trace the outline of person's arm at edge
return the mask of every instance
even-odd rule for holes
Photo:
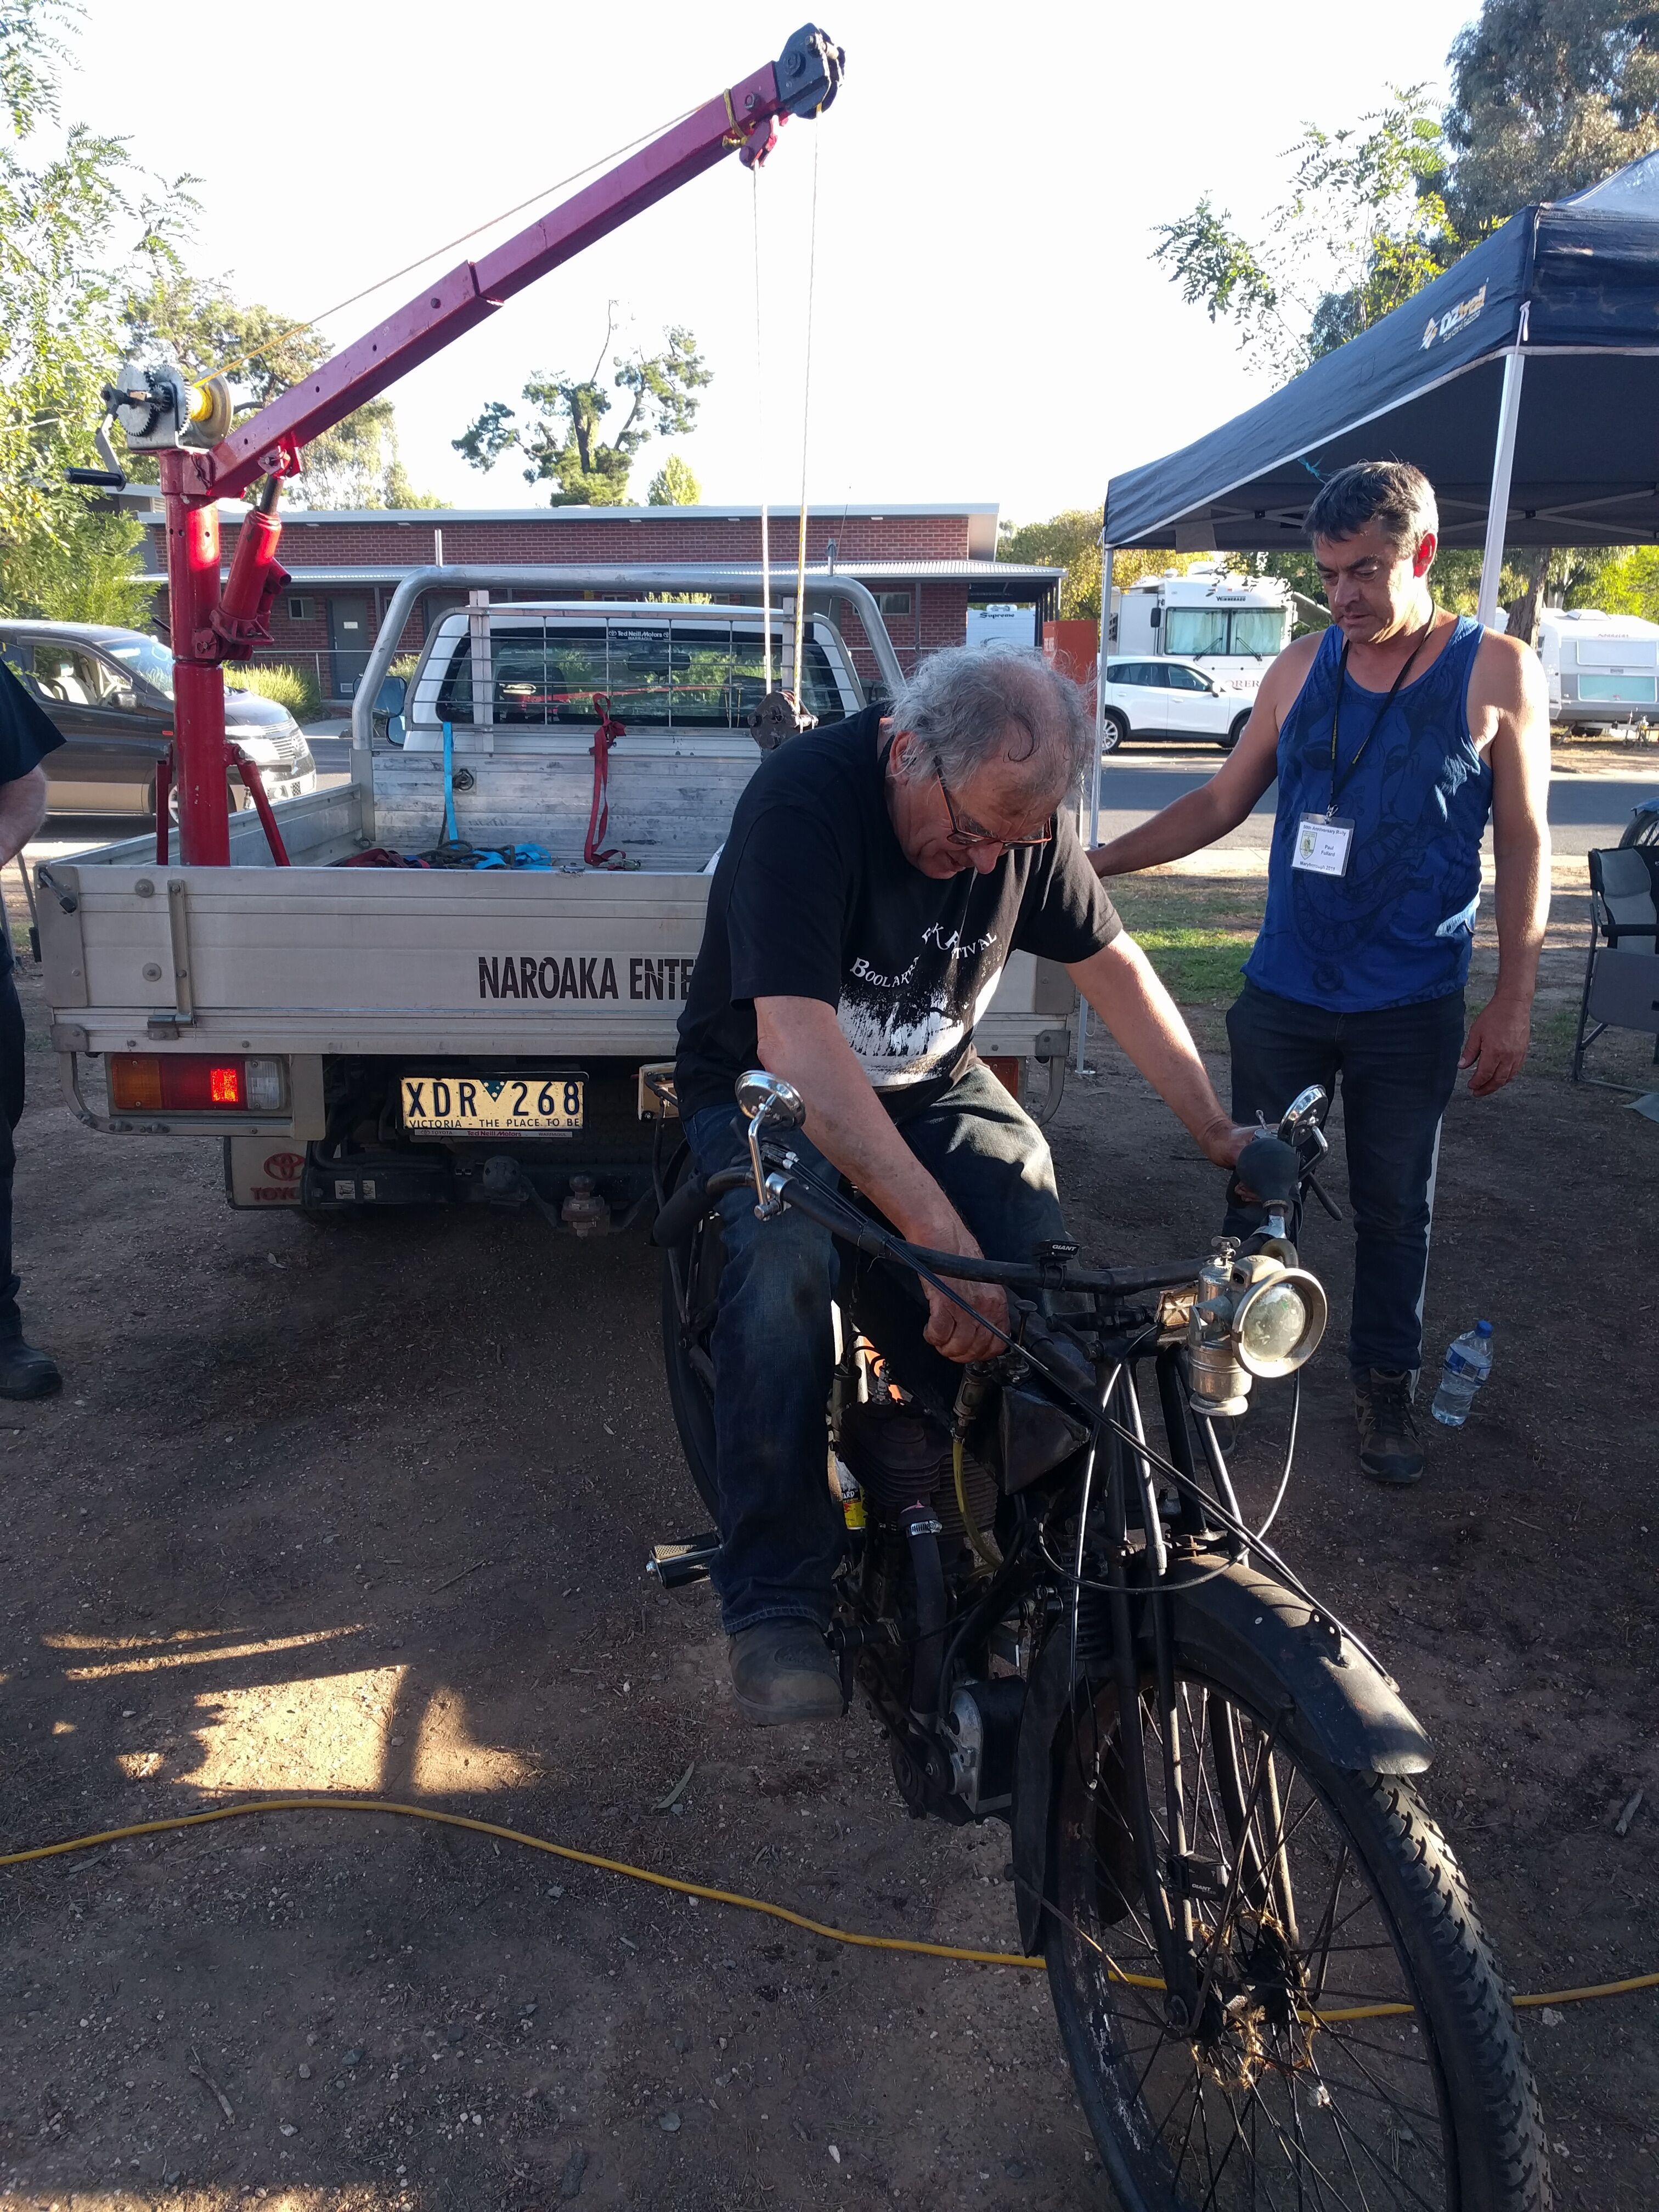
[[[1132,1061],[1188,1130],[1206,1156],[1218,1165],[1233,1167],[1242,1149],[1259,1132],[1236,1125],[1220,1103],[1183,1018],[1142,949],[1126,932],[1086,959],[1067,968],[1073,981]]]
[[[840,1028],[835,1009],[821,1000],[792,997],[757,997],[755,1001],[758,1054],[764,1067],[793,1084],[807,1104],[805,1133],[857,1189],[873,1202],[908,1242],[968,1256],[982,1256],[979,1247],[937,1182],[910,1151],[883,1106]],[[957,1361],[992,1358],[1003,1348],[1000,1341],[924,1284],[930,1308],[927,1341]],[[957,1282],[953,1286],[1003,1329],[1007,1326],[1006,1300],[997,1286]]]
[[[44,770],[37,765],[18,777],[0,785],[0,867],[12,860],[40,828],[46,818],[48,804],[48,782]]]
[[[1198,790],[1187,793],[1121,836],[1089,852],[1091,863],[1103,878],[1127,874],[1167,862],[1206,847],[1240,825],[1275,779],[1279,726],[1304,681],[1318,642],[1317,635],[1295,641],[1277,658],[1267,672],[1243,733],[1217,773]]]
[[[1488,751],[1492,780],[1492,823],[1498,971],[1492,998],[1471,1024],[1459,1066],[1473,1069],[1471,1095],[1488,1097],[1518,1073],[1529,1048],[1531,1011],[1550,901],[1550,838],[1547,820],[1550,749],[1547,682],[1536,656],[1518,641],[1489,632],[1477,654],[1470,706],[1496,708],[1498,725]]]

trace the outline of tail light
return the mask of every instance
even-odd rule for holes
[[[287,1104],[286,1064],[279,1059],[189,1054],[111,1054],[107,1068],[111,1109],[125,1113],[166,1111],[256,1113],[281,1111]]]

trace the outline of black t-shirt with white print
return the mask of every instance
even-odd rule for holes
[[[1050,843],[1008,852],[992,872],[931,879],[907,860],[886,808],[879,708],[872,708],[853,720],[794,737],[760,764],[740,798],[711,884],[705,931],[679,1026],[677,1091],[682,1115],[732,1101],[736,1076],[757,1063],[755,999],[776,996],[815,999],[836,1008],[841,1030],[888,1110],[897,1117],[935,1098],[971,1058],[974,1033],[1013,950],[1074,964],[1110,943],[1121,926],[1062,808]]]

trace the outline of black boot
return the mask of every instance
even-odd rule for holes
[[[1408,1486],[1420,1480],[1425,1458],[1418,1439],[1409,1374],[1371,1370],[1364,1380],[1355,1382],[1355,1409],[1358,1425],[1361,1469],[1376,1480],[1395,1486]]]
[[[28,1345],[21,1335],[0,1340],[0,1397],[13,1400],[29,1400],[50,1395],[61,1388],[62,1378],[59,1368],[49,1354]]]

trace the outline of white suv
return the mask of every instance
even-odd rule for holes
[[[1221,686],[1197,661],[1174,658],[1109,659],[1104,670],[1103,749],[1109,752],[1131,737],[1196,736],[1213,740],[1224,751],[1231,751],[1243,733],[1254,705],[1254,694]]]

